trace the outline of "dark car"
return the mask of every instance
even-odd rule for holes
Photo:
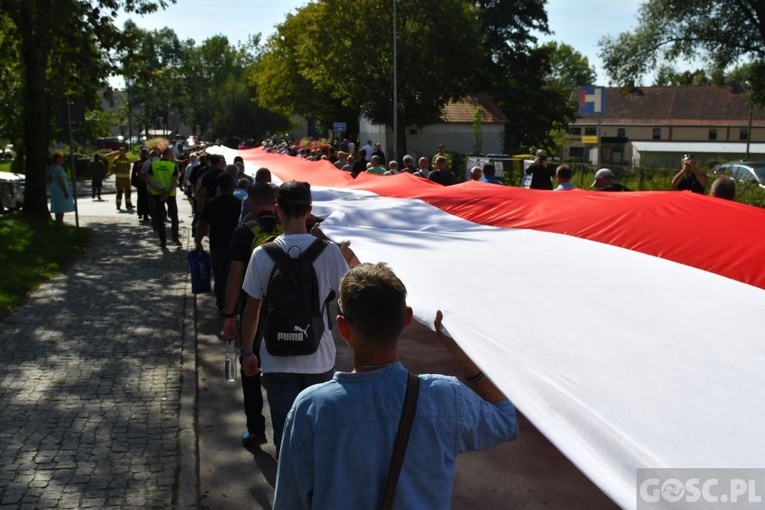
[[[727,176],[737,181],[750,182],[756,184],[765,190],[765,161],[742,161],[740,162],[732,162],[719,164],[713,167],[713,173],[717,176]]]
[[[125,146],[124,138],[120,137],[103,137],[101,138],[97,138],[94,143],[94,148],[98,150],[101,149],[117,150],[120,148]]]
[[[7,172],[0,172],[0,213],[6,209],[17,209],[23,206],[24,199],[25,175]]]

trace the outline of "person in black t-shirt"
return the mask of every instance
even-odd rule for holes
[[[385,165],[386,161],[385,153],[381,150],[381,145],[378,141],[377,143],[375,143],[373,152],[372,152],[371,156],[377,156],[380,160],[381,164]]]
[[[200,180],[197,193],[197,205],[198,211],[202,210],[206,202],[218,194],[218,175],[225,170],[226,164],[225,158],[222,155],[212,154],[209,159],[210,169],[199,177]]]
[[[254,217],[235,229],[230,242],[230,261],[224,312],[223,335],[228,338],[235,338],[239,333],[239,315],[244,312],[244,303],[242,285],[247,267],[254,247],[272,240],[284,231],[275,210],[275,190],[268,182],[259,182],[250,187],[248,191],[249,216]],[[241,369],[241,377],[247,428],[241,437],[242,445],[246,448],[256,447],[266,443],[265,426],[265,419],[263,415],[263,399],[261,389],[260,375],[248,376]]]
[[[555,174],[555,169],[547,161],[547,154],[545,150],[541,149],[536,152],[536,158],[531,166],[526,171],[526,175],[531,175],[532,179],[529,187],[532,189],[551,190],[553,189],[552,180]]]
[[[601,168],[596,172],[593,184],[590,186],[599,191],[615,192],[631,191],[630,189],[617,182],[615,174],[609,168]]]
[[[221,194],[212,198],[206,203],[201,211],[200,220],[197,226],[195,237],[197,251],[203,251],[202,241],[209,225],[210,235],[209,243],[214,282],[217,309],[222,313],[224,309],[226,281],[228,276],[229,247],[232,234],[238,223],[241,206],[241,202],[233,194],[235,188],[234,177],[225,171],[218,175],[217,181],[220,188]]]
[[[455,175],[450,170],[446,168],[447,160],[446,156],[437,156],[435,159],[435,169],[429,173],[428,180],[439,183],[444,186],[454,185],[456,181]]]
[[[672,178],[672,185],[678,190],[689,190],[695,193],[704,194],[708,181],[706,176],[699,171],[695,159],[692,155],[685,155],[682,161],[682,169]]]
[[[365,149],[359,150],[360,156],[358,160],[354,162],[351,170],[351,174],[354,179],[361,173],[366,171],[368,162],[367,157],[370,157],[372,155],[367,155]]]

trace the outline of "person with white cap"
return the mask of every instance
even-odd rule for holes
[[[591,187],[596,189],[598,191],[631,191],[630,189],[616,182],[615,174],[609,168],[601,168],[596,172],[594,180]]]

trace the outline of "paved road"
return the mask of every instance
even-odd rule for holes
[[[223,382],[223,347],[219,339],[220,319],[215,313],[212,294],[191,296],[184,251],[189,248],[189,204],[179,201],[184,249],[161,250],[150,226],[139,224],[134,214],[117,213],[112,194],[102,202],[91,201],[86,187],[80,187],[80,224],[95,231],[94,247],[66,273],[43,285],[0,326],[0,508],[196,508],[218,510],[272,507],[276,463],[271,442],[255,454],[242,449],[238,440],[244,427],[240,384]],[[458,460],[452,507],[456,509],[550,508],[613,509],[614,505],[523,418],[519,440],[488,451],[465,455]],[[453,372],[451,360],[425,327],[413,326],[401,341],[400,358],[413,372]],[[350,368],[350,350],[338,340],[338,369]],[[64,220],[74,223],[74,214],[67,214]]]

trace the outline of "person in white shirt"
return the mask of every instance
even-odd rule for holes
[[[266,391],[272,418],[274,442],[278,450],[286,417],[295,399],[302,390],[314,384],[330,380],[334,374],[335,350],[325,300],[333,292],[339,292],[340,279],[350,269],[339,246],[330,242],[313,262],[317,279],[325,326],[317,350],[310,355],[278,356],[270,354],[265,342],[260,342],[260,349],[255,352],[261,305],[264,299],[275,262],[261,245],[254,250],[247,268],[242,288],[247,295],[246,311],[242,320],[242,368],[246,375],[251,377],[263,370],[262,384]],[[307,231],[307,220],[312,210],[309,184],[296,181],[287,181],[279,187],[276,194],[276,210],[285,232],[273,241],[286,253],[295,259],[318,239]]]
[[[558,185],[553,191],[568,191],[577,188],[570,182],[572,175],[571,170],[569,166],[565,164],[557,166],[556,173],[556,178]]]

